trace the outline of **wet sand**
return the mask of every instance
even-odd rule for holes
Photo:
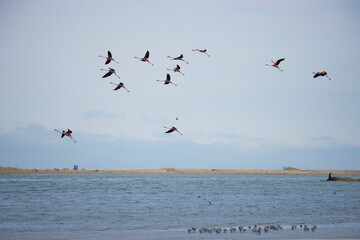
[[[283,170],[267,170],[245,169],[187,169],[171,168],[149,169],[120,170],[87,170],[83,169],[81,170],[59,169],[24,169],[5,167],[0,167],[0,175],[23,174],[262,174],[285,175],[326,175],[330,172],[334,175],[360,175],[360,170],[301,170],[297,169]]]
[[[189,233],[185,230],[166,230],[144,231],[119,231],[115,230],[97,231],[66,231],[68,232],[52,230],[54,231],[28,232],[2,232],[4,239],[13,240],[27,239],[46,240],[44,239],[50,240],[61,239],[65,240],[70,239],[87,239],[91,240],[100,239],[113,240],[117,239],[138,240],[153,239],[151,240],[188,239],[190,240],[195,239],[229,239],[227,240],[244,239],[274,240],[283,239],[281,240],[290,239],[321,239],[323,240],[338,239],[336,240],[345,239],[349,240],[354,239],[359,239],[360,237],[358,228],[344,228],[340,229],[334,228],[329,228],[325,229],[320,229],[314,232],[304,232],[301,228],[294,231],[290,230],[273,231],[268,233],[254,234],[249,232],[241,233],[239,231],[232,233],[222,233],[218,234],[214,233]]]

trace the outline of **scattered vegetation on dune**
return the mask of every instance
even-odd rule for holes
[[[283,170],[300,170],[300,169],[289,166],[285,166],[284,165]]]

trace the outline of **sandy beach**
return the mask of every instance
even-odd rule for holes
[[[91,240],[100,239],[107,239],[111,240],[120,239],[137,240],[150,239],[154,240],[185,239],[226,239],[230,240],[241,239],[263,239],[268,240],[305,239],[309,240],[316,239],[328,240],[335,239],[339,240],[344,239],[352,240],[353,239],[359,239],[358,229],[349,228],[347,229],[336,229],[331,228],[327,229],[320,229],[315,232],[304,232],[301,228],[294,231],[287,229],[279,231],[272,231],[268,233],[254,234],[248,231],[245,233],[241,233],[238,231],[235,233],[223,233],[219,234],[213,233],[214,234],[208,233],[203,234],[197,233],[187,233],[186,229],[181,230],[153,231],[121,231],[123,232],[115,231],[73,231],[69,232],[53,231],[32,232],[30,233],[26,232],[10,233],[6,232],[2,235],[7,239],[35,239],[40,240],[45,239],[49,240],[62,239],[87,239]]]
[[[87,170],[83,169],[79,170],[61,169],[23,169],[7,167],[0,167],[0,175],[19,174],[262,174],[285,175],[326,175],[330,172],[334,175],[360,175],[360,170],[302,170],[298,169],[276,170],[267,170],[245,169],[187,169],[171,168],[149,169],[120,170]]]

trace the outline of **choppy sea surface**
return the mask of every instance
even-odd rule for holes
[[[0,175],[0,239],[210,239],[360,239],[360,182],[325,182],[327,176],[323,175],[97,175]],[[211,228],[225,228],[254,225],[263,226],[271,224],[280,224],[284,230],[255,234],[249,230],[243,234],[238,231],[232,233],[199,233],[198,229],[202,227]],[[292,224],[306,224],[310,226],[317,225],[316,231],[305,232],[301,227],[291,231]],[[197,227],[196,232],[188,233],[187,228]]]

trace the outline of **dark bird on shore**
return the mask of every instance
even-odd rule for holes
[[[151,63],[148,59],[150,54],[149,55],[149,51],[148,50],[143,58],[139,57],[133,57],[139,59],[141,60],[139,61],[147,62],[153,66],[155,65]]]
[[[107,57],[99,55],[97,56],[100,57],[107,59],[105,63],[106,64],[108,64],[112,61],[117,62],[115,63],[119,63],[112,57],[112,55],[110,51],[108,51],[108,56]]]
[[[320,76],[325,76],[330,80],[331,80],[330,76],[329,78],[326,71],[321,71],[323,72],[313,72],[313,74],[316,74],[312,77],[315,78],[316,78]]]
[[[280,59],[275,62],[272,60],[271,61],[272,64],[264,64],[267,66],[272,66],[278,69],[282,72],[283,70],[279,68],[279,64],[284,60],[285,60],[285,58],[281,58],[283,59]]]

